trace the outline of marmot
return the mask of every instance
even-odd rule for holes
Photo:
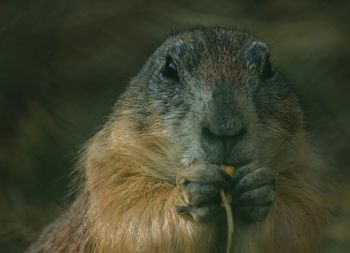
[[[322,185],[322,167],[307,139],[303,124],[303,113],[295,94],[270,62],[270,50],[266,43],[257,39],[249,33],[227,28],[211,27],[202,27],[178,33],[169,37],[148,60],[118,100],[107,123],[88,143],[81,159],[83,179],[80,192],[70,209],[57,220],[46,228],[38,240],[29,248],[28,252],[146,252],[174,252],[185,253],[225,251],[226,229],[225,211],[220,204],[219,189],[233,192],[233,209],[235,221],[233,252],[251,253],[262,252],[319,252],[321,227],[324,222],[325,212]],[[223,172],[222,164],[235,166],[237,172],[232,179]]]

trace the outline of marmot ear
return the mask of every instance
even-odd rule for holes
[[[268,79],[269,78],[273,76],[274,72],[271,64],[269,59],[270,57],[270,52],[269,48],[266,44],[266,43],[259,41],[252,41],[246,52],[246,60],[248,69],[252,69],[255,66],[262,80]]]

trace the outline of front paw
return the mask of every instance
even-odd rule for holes
[[[219,193],[220,189],[229,189],[232,182],[231,177],[227,175],[221,167],[207,163],[203,163],[192,166],[182,173],[178,175],[177,182],[177,187],[179,195],[176,205],[176,209],[180,214],[190,218],[198,222],[208,221],[221,214],[223,210],[220,206],[220,195]]]
[[[261,221],[265,219],[275,198],[277,173],[271,169],[257,166],[254,162],[238,169],[234,177],[235,186],[234,189],[234,200],[233,204],[235,213],[240,217],[248,221]]]

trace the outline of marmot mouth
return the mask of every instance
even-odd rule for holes
[[[229,166],[233,166],[236,169],[240,168],[247,165],[253,161],[250,159],[243,161],[237,161],[236,163],[236,161],[232,163],[226,163],[225,161],[221,162],[213,162],[209,161],[210,163],[220,166],[225,165]]]
[[[227,145],[228,144],[233,144],[239,141],[246,133],[246,132],[245,128],[241,128],[236,134],[232,135],[217,135],[212,132],[209,128],[205,127],[203,128],[202,129],[202,134],[203,138],[204,138],[211,142],[222,142]]]

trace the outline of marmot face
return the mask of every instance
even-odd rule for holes
[[[269,60],[269,49],[265,43],[257,40],[248,33],[219,28],[204,28],[178,34],[171,37],[160,47],[148,61],[140,72],[132,81],[127,93],[134,95],[125,97],[143,97],[142,103],[136,101],[123,101],[123,104],[136,110],[137,114],[143,116],[139,119],[140,125],[137,131],[141,134],[148,134],[163,138],[169,143],[180,148],[182,156],[179,158],[185,166],[196,160],[204,160],[212,163],[237,165],[257,159],[268,159],[266,153],[271,157],[271,147],[285,145],[292,145],[290,140],[293,135],[297,134],[302,127],[302,113],[294,94],[281,79],[280,75],[276,73]],[[160,126],[155,128],[155,122]]]

